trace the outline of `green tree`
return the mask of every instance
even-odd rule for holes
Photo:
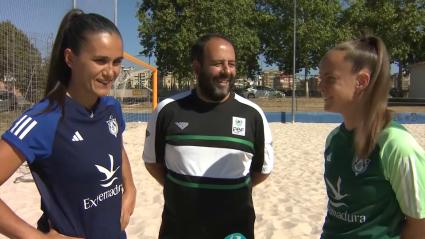
[[[320,60],[326,50],[348,34],[346,30],[339,27],[338,23],[341,10],[340,2],[336,0],[298,0],[296,10],[296,72],[299,72],[302,68],[309,69],[317,67]],[[263,50],[267,64],[276,64],[281,71],[292,72],[293,64],[293,21],[294,23],[293,1],[270,0],[261,2],[262,19],[261,38],[263,45]]]
[[[222,33],[231,39],[237,48],[238,76],[253,76],[259,71],[258,56],[260,49],[260,40],[258,36],[257,24],[259,17],[254,0],[236,0],[230,1],[212,0],[208,1],[200,0],[144,0],[141,4],[138,11],[138,15],[140,23],[138,30],[141,45],[145,48],[140,52],[145,56],[156,56],[158,68],[164,73],[170,72],[180,80],[189,80],[192,76],[190,64],[190,48],[197,38],[206,33]]]
[[[347,9],[343,12],[344,25],[354,33],[365,32],[373,33],[381,37],[385,43],[391,56],[391,62],[399,64],[399,76],[411,64],[416,62],[425,60],[425,0],[398,0],[394,1],[380,0],[359,0],[357,1],[346,1]],[[397,87],[401,90],[401,81],[398,81]]]
[[[43,67],[43,63],[41,55],[39,51],[31,42],[25,33],[18,29],[9,21],[0,22],[0,80],[4,80],[8,81],[12,80],[13,81],[8,83],[11,84],[25,96],[27,100],[34,101],[39,100],[44,88],[46,72]]]

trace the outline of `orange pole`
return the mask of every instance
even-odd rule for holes
[[[124,58],[134,63],[142,66],[147,68],[152,71],[156,71],[157,69],[157,68],[152,66],[137,58],[131,55],[126,52],[124,52]]]
[[[124,58],[138,65],[140,65],[151,70],[153,75],[152,90],[152,110],[154,110],[156,108],[158,100],[157,83],[158,79],[157,78],[157,72],[158,72],[157,68],[152,66],[137,58],[133,56],[126,52],[123,53]]]

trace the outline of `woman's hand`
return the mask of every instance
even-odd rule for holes
[[[136,197],[136,191],[133,187],[133,189],[124,189],[124,191],[122,199],[122,204],[120,221],[121,225],[121,230],[124,231],[128,224],[130,219],[130,217],[133,213],[135,207]]]
[[[84,239],[82,238],[72,237],[63,235],[59,233],[55,230],[54,229],[50,229],[50,230],[47,234],[46,233],[44,238],[49,239]]]
[[[136,188],[132,176],[130,163],[124,147],[122,147],[122,167],[123,187],[123,191],[122,202],[120,222],[121,224],[121,230],[124,231],[128,224],[130,219],[130,217],[133,213],[135,207],[136,197]]]

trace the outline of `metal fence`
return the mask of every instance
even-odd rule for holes
[[[74,6],[82,9],[86,12],[96,12],[114,21],[116,12],[114,8],[114,0],[103,0],[81,1],[73,0],[65,1],[43,0],[32,1],[20,0],[1,0],[0,5],[0,124],[0,132],[4,131],[22,112],[35,103],[42,99],[46,82],[49,59],[55,35],[60,22],[65,13]],[[123,70],[111,92],[121,103],[126,119],[133,121],[146,121],[152,108],[152,101],[150,79],[151,73],[140,66],[124,61]]]
[[[46,0],[29,1],[25,0],[0,0],[0,7],[0,133],[9,126],[11,122],[30,106],[40,100],[43,94],[45,85],[50,52],[59,23],[66,12],[74,6],[82,9],[87,12],[97,12],[112,20],[116,19],[115,0],[70,0],[66,1]],[[152,72],[140,66],[124,60],[122,73],[117,80],[111,93],[115,97],[122,103],[122,108],[127,121],[147,121],[152,108],[152,91],[151,78]],[[320,93],[317,89],[317,77],[308,77],[309,84],[302,80],[298,81],[296,94],[297,98],[295,103],[296,111],[322,111],[322,105]],[[289,98],[293,91],[285,91],[285,97],[276,99],[254,99],[265,111],[282,112],[291,111],[291,102]],[[286,76],[278,71],[275,76],[263,77],[261,85],[271,87],[275,89],[292,89],[290,76]],[[172,84],[166,85],[174,80],[163,74],[162,83],[158,85],[158,94],[161,99],[175,92],[183,90],[181,84],[175,89]],[[126,33],[122,32],[124,40]]]
[[[47,71],[47,67],[49,60],[44,54],[48,52],[51,48],[53,39],[52,34],[47,34],[23,32],[16,27],[9,21],[0,22],[0,92],[3,92],[3,96],[0,100],[5,107],[0,108],[0,127],[5,127],[5,125],[9,125],[11,121],[21,114],[24,110],[34,103],[40,100],[43,95],[46,82]]]

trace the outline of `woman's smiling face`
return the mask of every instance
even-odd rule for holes
[[[343,114],[350,111],[355,103],[356,82],[357,74],[352,72],[353,64],[345,59],[345,51],[330,50],[321,61],[319,66],[320,82],[319,86],[325,101],[324,104],[324,110],[332,112],[341,113]]]
[[[99,97],[108,95],[114,81],[119,75],[121,68],[121,64],[123,57],[123,46],[121,37],[117,33],[100,32],[98,33],[89,33],[86,35],[86,39],[79,52],[75,53],[69,48],[65,50],[65,59],[68,65],[71,69],[71,80],[68,90],[75,99],[84,105],[90,105],[95,103]]]

